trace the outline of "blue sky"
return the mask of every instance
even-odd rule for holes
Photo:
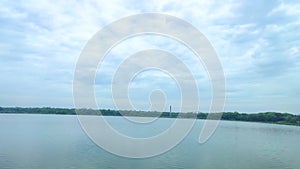
[[[122,17],[145,12],[159,12],[172,15],[186,20],[197,28],[206,36],[217,52],[224,70],[226,81],[226,100],[225,111],[253,112],[270,111],[292,112],[300,115],[300,34],[300,1],[277,1],[259,0],[251,1],[243,0],[207,1],[203,0],[185,1],[170,0],[166,1],[156,0],[144,2],[138,1],[64,1],[60,2],[44,1],[0,1],[0,79],[0,106],[45,107],[73,107],[72,88],[73,74],[78,57],[85,44],[94,34],[104,26]],[[115,108],[111,99],[110,85],[115,67],[127,56],[143,49],[154,48],[169,50],[181,58],[184,63],[188,65],[198,83],[201,102],[201,111],[208,111],[211,97],[211,89],[209,79],[202,64],[194,61],[195,56],[182,44],[164,37],[146,35],[129,39],[116,46],[107,56],[98,72],[95,82],[95,91],[99,106],[103,108]],[[166,75],[160,72],[153,72],[149,71],[139,75],[134,79],[130,89],[129,95],[137,109],[147,110],[149,106],[149,92],[158,88],[165,91],[167,105],[172,104],[175,108],[180,98],[176,84]],[[169,87],[163,87],[167,81]]]

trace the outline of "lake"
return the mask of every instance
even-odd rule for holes
[[[179,144],[174,148],[167,152],[161,155],[144,159],[136,159],[124,158],[107,152],[93,143],[83,131],[80,126],[76,116],[50,115],[8,114],[0,114],[0,169],[82,169],[131,169],[135,168],[152,169],[229,169],[300,169],[300,127],[270,124],[241,122],[222,121],[215,133],[205,144],[198,144],[198,137],[203,125],[204,120],[198,120],[189,135]],[[171,125],[174,119],[158,119],[154,127],[150,125],[143,127],[136,128],[135,124],[129,123],[121,117],[105,117],[116,129],[122,132],[135,137],[143,137],[159,133]]]

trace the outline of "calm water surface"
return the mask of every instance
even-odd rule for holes
[[[193,129],[186,139],[173,149],[159,156],[145,159],[131,159],[119,157],[109,153],[95,145],[86,135],[81,128],[79,124],[76,116],[46,115],[26,115],[0,114],[0,169],[90,169],[131,169],[135,168],[152,169],[222,169],[300,169],[300,127],[268,124],[256,123],[236,122],[222,121],[219,127],[211,139],[204,144],[198,144],[198,138],[203,124],[203,120],[198,120]],[[154,123],[140,127],[119,117],[105,117],[116,129],[125,134],[136,137],[145,137],[160,133],[170,126],[174,119],[160,119]]]

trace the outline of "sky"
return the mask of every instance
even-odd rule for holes
[[[79,56],[89,39],[99,30],[112,22],[124,17],[136,14],[154,12],[171,15],[183,19],[191,24],[204,34],[214,48],[222,65],[226,83],[226,99],[224,111],[235,111],[249,113],[271,111],[285,112],[300,114],[300,21],[300,2],[296,0],[283,1],[279,0],[256,0],[252,1],[244,0],[200,0],[182,1],[178,0],[122,1],[117,0],[103,1],[73,0],[53,2],[49,0],[8,1],[0,1],[0,106],[7,107],[74,107],[73,98],[73,79],[75,67]],[[95,94],[99,108],[116,109],[112,99],[111,84],[117,68],[126,58],[139,51],[151,48],[170,51],[186,64],[196,80],[200,97],[200,111],[209,112],[212,92],[210,80],[202,63],[194,59],[197,57],[184,45],[173,39],[155,35],[142,35],[127,39],[113,48],[105,57],[98,70],[95,81]],[[150,110],[149,97],[153,97],[155,104],[156,97],[165,99],[165,107],[166,111],[169,105],[173,105],[175,111],[179,111],[181,94],[177,83],[164,72],[153,70],[138,73],[129,86],[129,97],[136,110]]]

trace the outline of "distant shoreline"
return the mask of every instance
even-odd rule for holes
[[[62,108],[52,108],[48,107],[38,108],[33,108],[11,107],[0,107],[0,113],[3,114],[47,114],[70,115],[74,115],[78,114],[85,115],[91,115],[114,116],[125,116],[146,117],[150,117],[173,118],[188,118],[207,119],[208,113],[198,112],[200,113],[185,113],[171,112],[173,113],[167,112],[154,112],[156,111],[150,112],[143,111],[121,110],[117,110],[103,109],[99,110],[91,109],[76,109]],[[232,121],[258,122],[277,124],[288,125],[300,126],[300,115],[296,115],[287,113],[271,112],[267,112],[250,114],[235,112],[225,112],[221,113],[209,113],[209,118],[209,119],[213,120],[218,119],[221,115],[221,120]]]

